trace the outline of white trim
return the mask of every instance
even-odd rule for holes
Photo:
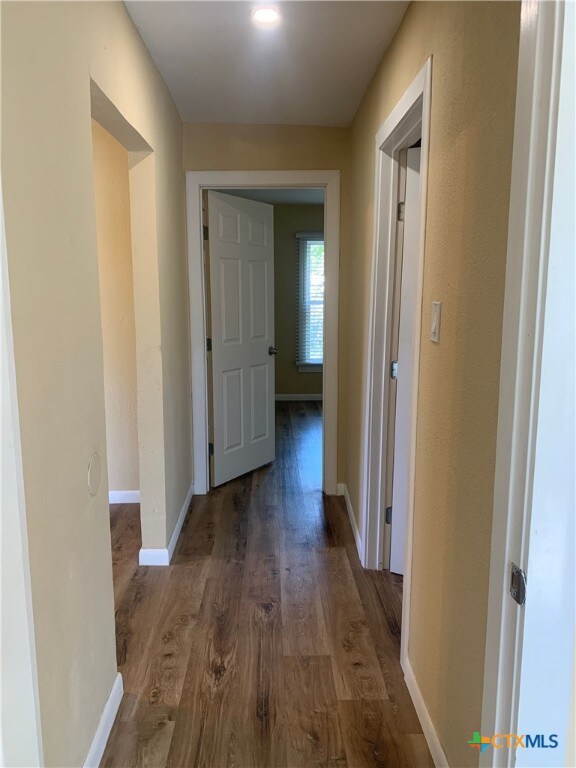
[[[101,760],[123,696],[123,683],[121,674],[117,673],[116,677],[100,718],[93,740],[85,760],[83,764],[84,768],[98,768]]]
[[[514,562],[526,569],[536,432],[547,265],[562,45],[563,4],[558,2],[542,3],[535,0],[524,0],[522,4],[506,269],[494,499],[482,718],[482,733],[515,733],[518,725],[518,692],[524,613],[508,595],[509,563]],[[482,766],[509,766],[507,750],[488,750],[479,758]]]
[[[275,401],[323,401],[323,396],[321,393],[311,394],[275,394]]]
[[[194,483],[192,483],[189,488],[188,492],[177,521],[171,537],[168,544],[168,548],[167,548],[169,560],[172,559],[180,533],[194,494]]]
[[[127,490],[115,491],[109,490],[109,504],[140,503],[140,490]]]
[[[251,188],[325,188],[325,312],[323,424],[323,491],[328,494],[337,494],[338,346],[339,258],[340,243],[340,172],[335,170],[321,171],[186,171],[189,293],[190,297],[190,337],[191,341],[194,463],[194,476],[197,495],[207,493],[209,488],[208,433],[205,295],[203,260],[202,221],[202,189]]]
[[[139,552],[139,566],[168,566],[170,563],[170,556],[167,548],[141,548]]]
[[[362,549],[362,540],[352,505],[346,483],[339,483],[337,487],[338,495],[344,497],[347,510],[360,561],[362,562],[363,558]]]
[[[194,492],[194,482],[190,487],[170,539],[167,548],[141,548],[139,554],[139,565],[144,566],[165,566],[169,565],[175,550],[182,527],[191,503]]]
[[[448,761],[442,747],[420,689],[408,658],[405,658],[402,664],[406,684],[428,745],[434,764],[438,768],[448,768]]]
[[[414,493],[418,382],[425,234],[431,93],[432,61],[430,57],[377,133],[375,140],[375,215],[372,275],[371,315],[364,434],[364,473],[362,485],[362,515],[363,565],[368,568],[379,568],[383,560],[383,518],[381,501],[384,485],[388,378],[387,373],[390,365],[388,336],[392,310],[390,272],[395,251],[398,152],[421,137],[421,165],[420,169],[421,201],[420,240],[417,274],[415,333],[412,386],[408,494],[406,517],[405,567],[402,613],[401,662],[408,664]]]
[[[323,373],[323,363],[297,363],[297,368],[299,373]]]

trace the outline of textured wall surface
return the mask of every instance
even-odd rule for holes
[[[465,744],[472,729],[479,727],[482,695],[504,283],[520,10],[518,3],[433,2],[412,3],[364,98],[353,125],[351,240],[354,252],[341,279],[348,287],[347,315],[346,478],[354,510],[360,512],[365,396],[374,203],[375,134],[430,55],[433,59],[429,169],[418,412],[411,617],[409,659],[451,766],[475,765],[478,756]],[[428,336],[432,299],[442,301],[442,337],[439,345],[431,343]]]
[[[162,80],[121,3],[22,3],[2,4],[2,168],[16,366],[43,740],[47,766],[77,766],[83,763],[116,675],[115,634],[106,467],[99,490],[93,498],[87,491],[87,466],[93,451],[105,456],[105,422],[102,345],[94,189],[90,92],[92,79],[153,150],[156,283],[149,286],[159,341],[145,351],[157,370],[149,407],[159,414],[160,427],[151,457],[167,477],[150,512],[154,537],[147,546],[165,546],[191,482],[190,388],[181,121]]]
[[[109,490],[139,490],[136,357],[136,344],[134,310],[128,154],[124,147],[102,127],[93,120],[94,176],[100,293],[102,322],[108,480]]]

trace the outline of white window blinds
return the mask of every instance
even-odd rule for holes
[[[323,362],[324,289],[324,237],[322,233],[297,233],[299,283],[298,290],[297,365],[301,367],[321,366]]]

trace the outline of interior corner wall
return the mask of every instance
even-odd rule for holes
[[[157,538],[145,545],[165,547],[192,481],[188,307],[182,151],[182,123],[167,90],[121,2],[2,3],[2,166],[17,389],[18,395],[41,720],[45,762],[47,766],[83,765],[116,675],[114,614],[106,469],[96,496],[88,495],[86,468],[94,451],[105,457],[105,417],[92,148],[90,83],[92,79],[152,149],[155,179],[160,344],[154,346],[161,359],[161,388],[157,388],[164,454],[151,457],[166,466]]]
[[[298,205],[280,204],[274,206],[274,272],[275,294],[275,344],[279,350],[276,360],[275,383],[277,394],[322,394],[323,382],[321,372],[300,372],[296,363],[297,350],[298,295],[299,289],[298,258],[296,232],[324,232],[324,205]]]
[[[95,198],[103,351],[104,381],[106,420],[106,445],[109,489],[113,491],[139,491],[136,350],[130,209],[129,168],[127,150],[97,122],[92,122]]]
[[[349,257],[350,165],[351,133],[349,128],[287,125],[265,125],[185,123],[184,127],[183,148],[184,171],[289,170],[339,170],[341,175],[340,197],[340,268],[341,274]],[[346,389],[346,320],[347,284],[341,278],[339,290],[338,427],[338,482],[344,481],[346,448],[345,415]]]
[[[478,756],[466,743],[481,717],[489,569],[508,214],[519,37],[520,4],[513,2],[412,2],[363,99],[352,127],[351,241],[355,252],[341,281],[348,286],[346,418],[346,479],[354,511],[360,511],[365,422],[364,418],[374,210],[375,134],[429,57],[433,56],[429,165],[417,427],[409,660],[450,766],[477,765]],[[431,300],[442,301],[442,335],[439,345],[429,342]]]

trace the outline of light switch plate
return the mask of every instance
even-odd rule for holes
[[[432,301],[432,310],[431,319],[430,338],[432,342],[439,343],[440,341],[441,312],[441,301]]]

